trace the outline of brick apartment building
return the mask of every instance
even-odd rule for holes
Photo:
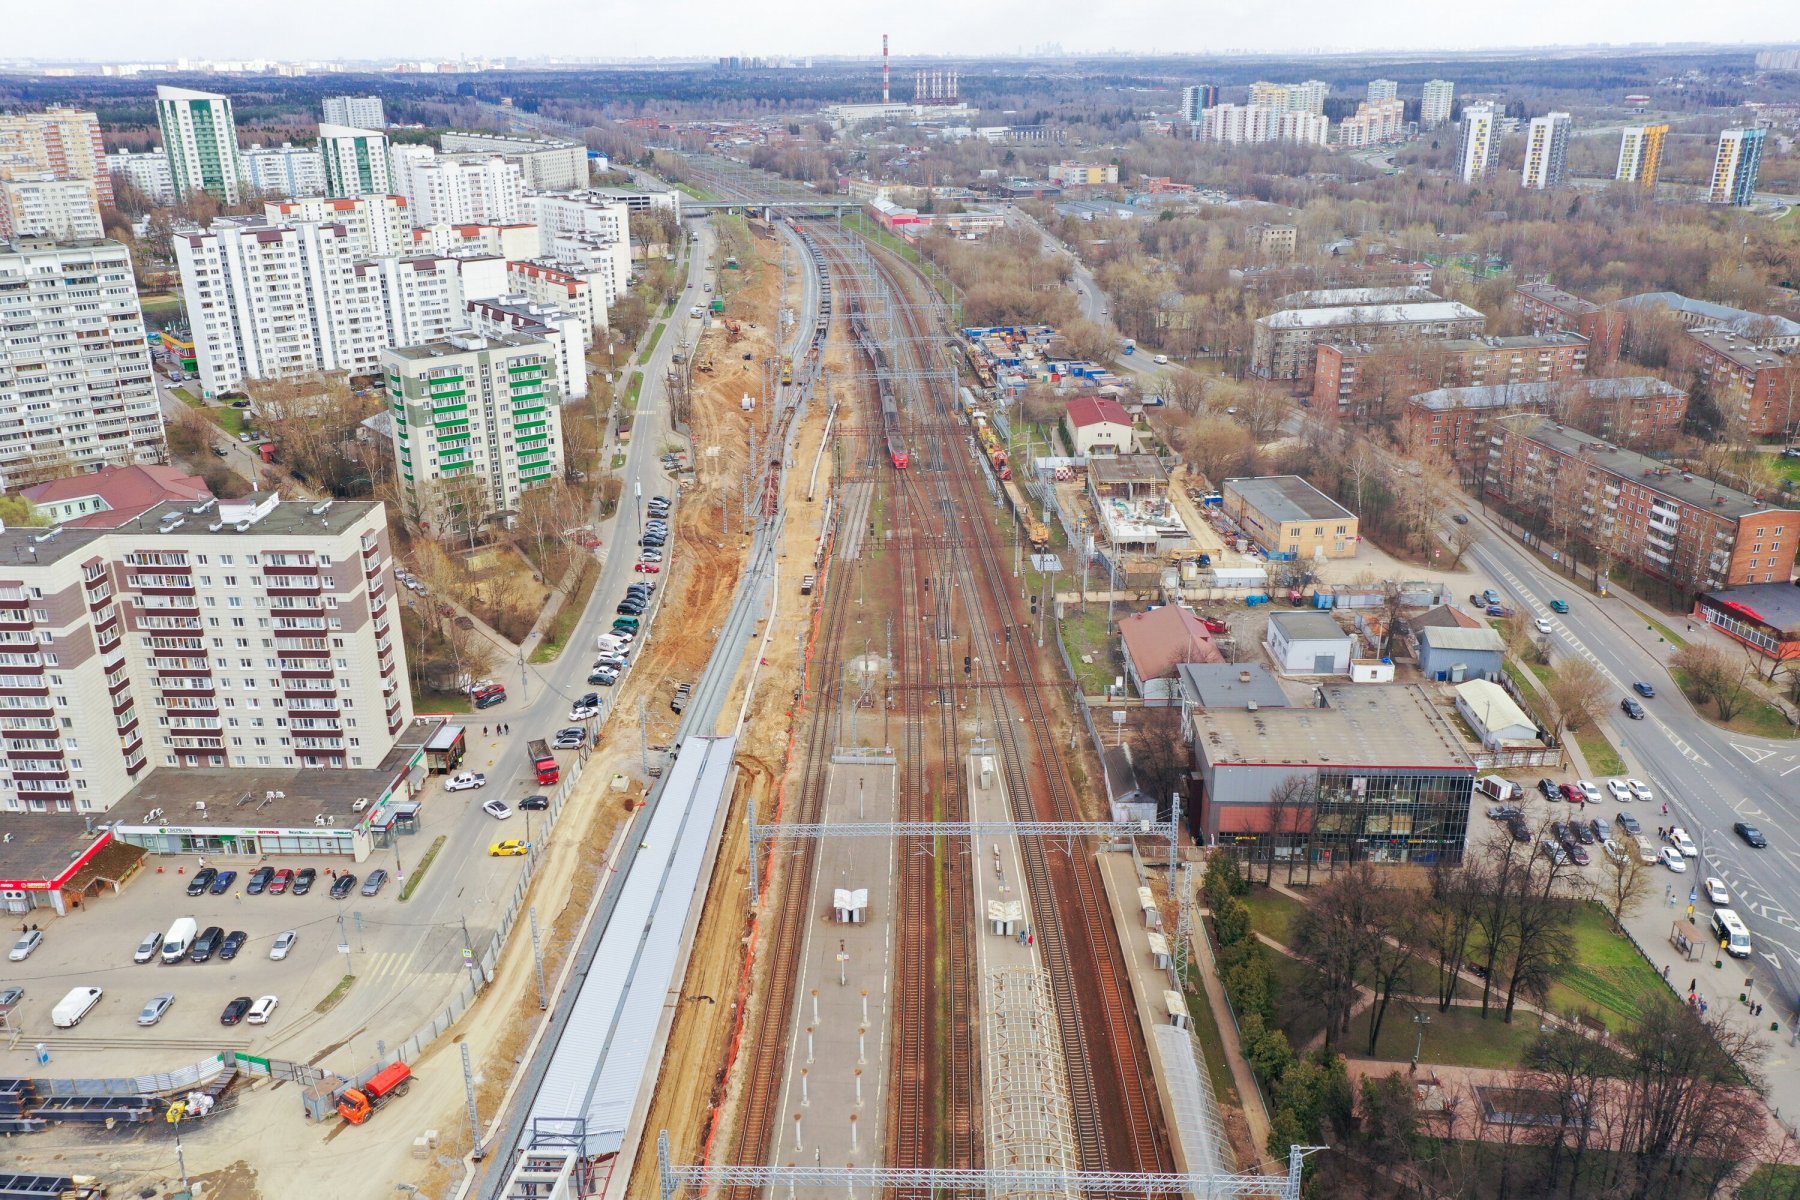
[[[1542,412],[1602,437],[1640,446],[1678,433],[1687,412],[1688,395],[1653,375],[1568,381],[1564,383],[1525,383],[1437,389],[1410,397],[1402,411],[1400,431],[1402,443],[1410,454],[1421,455],[1440,449],[1457,463],[1485,454],[1491,421],[1523,412]]]
[[[1727,328],[1685,330],[1678,352],[1678,359],[1695,373],[1696,388],[1710,399],[1727,425],[1739,424],[1746,435],[1756,438],[1791,438],[1800,414],[1800,361],[1765,348]]]
[[[1624,312],[1615,307],[1602,307],[1546,283],[1528,283],[1517,286],[1515,293],[1521,314],[1537,333],[1554,331],[1578,333],[1590,341],[1590,363],[1596,365],[1616,360],[1620,351],[1626,323]]]
[[[1693,592],[1756,583],[1780,583],[1792,580],[1796,548],[1800,546],[1800,512],[1744,493],[1576,431],[1543,417],[1517,417],[1500,422],[1491,436],[1484,492],[1527,524],[1574,537],[1627,564]]]
[[[1259,377],[1309,381],[1320,342],[1351,341],[1370,343],[1471,337],[1482,333],[1487,317],[1478,311],[1453,300],[1416,303],[1353,305],[1281,310],[1254,321],[1249,371]]]
[[[1545,334],[1508,337],[1484,337],[1386,345],[1351,342],[1321,344],[1317,347],[1310,406],[1323,417],[1350,415],[1360,395],[1358,382],[1370,360],[1378,361],[1401,355],[1400,369],[1413,372],[1419,385],[1449,388],[1560,381],[1586,375],[1589,342],[1579,334],[1555,332]]]
[[[1436,269],[1424,262],[1372,258],[1359,262],[1346,262],[1341,259],[1332,259],[1316,264],[1303,263],[1254,266],[1233,270],[1232,277],[1249,291],[1264,296],[1275,296],[1290,291],[1339,287],[1373,287],[1432,286]]]

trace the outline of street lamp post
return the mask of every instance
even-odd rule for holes
[[[1413,1020],[1417,1028],[1417,1036],[1414,1055],[1412,1056],[1411,1065],[1412,1069],[1416,1070],[1422,1055],[1422,1042],[1425,1029],[1431,1022],[1431,1016],[1427,1013],[1414,1013]]]

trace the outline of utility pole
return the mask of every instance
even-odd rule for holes
[[[529,920],[531,932],[540,1011],[547,1010],[548,1002],[540,933],[535,905],[529,908]]]
[[[464,940],[462,952],[465,963],[471,973],[471,983],[477,990],[479,987],[479,968],[475,960],[473,951],[472,940],[466,921],[466,917],[461,917],[460,921]]]
[[[470,1049],[466,1040],[461,1043],[461,1058],[470,1126],[474,1159],[479,1162],[485,1155],[482,1143]]]
[[[343,914],[341,910],[336,916],[340,934],[339,941],[339,949],[345,955],[346,963],[345,975],[354,975],[351,954],[351,948],[345,927]]]

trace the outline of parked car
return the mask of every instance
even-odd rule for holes
[[[158,955],[162,944],[163,936],[161,930],[152,930],[136,948],[133,959],[134,963],[142,964],[153,961]]]
[[[446,781],[445,787],[446,791],[453,792],[483,788],[487,781],[484,773],[472,772],[464,772],[456,775]]]
[[[504,703],[507,695],[502,691],[488,694],[477,698],[474,702],[474,708],[478,710],[486,710]]]
[[[1627,778],[1625,782],[1634,799],[1639,801],[1648,802],[1653,799],[1652,789],[1644,782],[1635,778]]]
[[[279,961],[285,959],[297,942],[298,936],[297,932],[293,930],[288,930],[278,935],[271,947],[269,955],[270,960]]]
[[[569,710],[569,720],[585,720],[599,715],[600,711],[597,694],[593,703],[579,702]]]
[[[189,961],[197,964],[209,961],[217,951],[224,938],[224,930],[219,926],[215,925],[206,927],[192,942],[188,954]]]
[[[1597,818],[1586,823],[1586,828],[1591,834],[1595,842],[1603,842],[1607,840],[1607,833],[1604,825]]]
[[[137,1016],[137,1025],[146,1027],[157,1025],[174,1002],[176,997],[171,993],[160,993],[150,999]]]
[[[1656,694],[1654,687],[1647,682],[1641,681],[1634,681],[1632,685],[1633,689],[1640,695],[1645,698],[1654,698]]]
[[[330,896],[334,899],[342,899],[350,894],[357,884],[357,875],[347,872],[342,872],[335,877],[330,890]]]
[[[1563,798],[1572,804],[1581,804],[1585,802],[1585,797],[1582,791],[1573,784],[1565,783],[1558,786]]]
[[[252,1005],[252,999],[248,996],[240,996],[229,1001],[222,1012],[220,1020],[222,1025],[233,1026],[240,1023]]]
[[[304,895],[309,893],[316,880],[317,872],[315,868],[308,867],[302,869],[296,874],[291,889],[293,895]]]
[[[1708,877],[1703,880],[1703,889],[1710,903],[1717,907],[1729,907],[1733,898],[1723,881],[1717,877]]]
[[[1563,846],[1552,840],[1546,839],[1541,844],[1542,853],[1556,865],[1565,865],[1570,861],[1568,853]]]
[[[1687,832],[1680,827],[1671,827],[1665,834],[1665,840],[1685,857],[1690,858],[1697,858],[1699,854],[1697,846]]]
[[[218,874],[217,868],[203,867],[190,879],[187,888],[187,895],[192,898],[204,895]]]
[[[212,895],[222,895],[229,891],[238,879],[238,871],[228,869],[219,871],[213,882],[210,890]]]
[[[0,1008],[6,1008],[14,1006],[20,1002],[25,994],[24,988],[19,986],[10,986],[0,989]]]
[[[654,563],[640,562],[634,565],[634,570],[641,573],[654,574],[660,572],[660,567]]]
[[[247,940],[247,932],[240,930],[234,930],[227,934],[219,947],[218,956],[221,960],[231,960],[235,958]]]
[[[285,894],[293,881],[295,874],[294,870],[289,868],[281,868],[276,871],[267,888],[268,894]]]
[[[361,889],[361,895],[368,897],[376,896],[388,880],[389,874],[385,869],[377,868],[369,873],[364,882]]]
[[[1632,720],[1644,720],[1646,715],[1645,710],[1639,702],[1626,696],[1620,701],[1620,709]]]
[[[14,962],[23,962],[43,943],[44,937],[42,930],[32,929],[24,932],[9,951],[8,960]]]
[[[253,896],[262,894],[268,887],[275,875],[275,868],[264,866],[259,868],[250,876],[245,889],[248,894]]]
[[[1615,815],[1615,821],[1623,831],[1630,835],[1635,836],[1641,833],[1641,825],[1635,817],[1625,811],[1621,811]]]
[[[593,685],[610,686],[616,684],[618,677],[617,673],[611,669],[597,668],[586,677],[586,682]]]
[[[543,811],[549,808],[549,800],[547,796],[540,794],[534,794],[528,796],[519,802],[518,808],[523,811]]]
[[[1508,822],[1509,829],[1515,841],[1522,843],[1532,840],[1532,831],[1522,816]]]
[[[1557,784],[1547,778],[1540,778],[1537,782],[1538,789],[1548,801],[1556,801],[1562,798],[1560,790]]]
[[[1486,808],[1486,816],[1490,819],[1498,821],[1509,821],[1514,818],[1522,815],[1522,811],[1514,805],[1493,805]]]
[[[571,727],[558,731],[553,745],[553,749],[569,749],[578,748],[584,745],[587,739],[585,730],[578,727]]]
[[[1676,873],[1685,873],[1687,866],[1685,859],[1679,851],[1669,846],[1664,846],[1659,850],[1658,859],[1664,866]]]
[[[1565,847],[1569,859],[1578,866],[1588,866],[1591,862],[1591,857],[1582,844],[1570,844]]]
[[[482,810],[495,819],[505,820],[512,815],[512,809],[501,800],[495,799],[482,804]]]
[[[506,839],[491,845],[488,852],[490,856],[500,857],[515,856],[522,856],[528,853],[528,846],[524,841],[517,839]]]
[[[1614,778],[1607,780],[1606,789],[1613,799],[1620,802],[1626,802],[1633,798],[1630,788],[1623,779]]]
[[[1576,787],[1582,792],[1585,803],[1599,803],[1602,798],[1601,790],[1589,780],[1581,779],[1576,781]]]
[[[1738,822],[1733,825],[1734,832],[1744,841],[1753,848],[1766,848],[1768,844],[1766,838],[1755,825],[1744,822]]]
[[[1453,516],[1454,522],[1459,525],[1465,525],[1469,524],[1470,519],[1468,515],[1464,513],[1458,513]]]
[[[1629,857],[1626,850],[1617,842],[1610,838],[1605,838],[1600,845],[1607,858],[1613,862],[1621,864],[1627,862]]]
[[[277,996],[272,995],[265,995],[260,997],[251,1005],[244,1018],[247,1024],[267,1024],[279,1003]]]

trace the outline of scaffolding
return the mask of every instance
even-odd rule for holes
[[[1037,967],[1019,966],[995,969],[988,974],[985,1067],[989,1112],[986,1162],[997,1169],[1050,1172],[1066,1180],[1078,1166],[1073,1121],[1060,1045],[1056,1039],[1053,1009]],[[1004,1188],[991,1194],[1010,1200],[1067,1200],[1080,1194],[1063,1184],[1044,1187]]]

